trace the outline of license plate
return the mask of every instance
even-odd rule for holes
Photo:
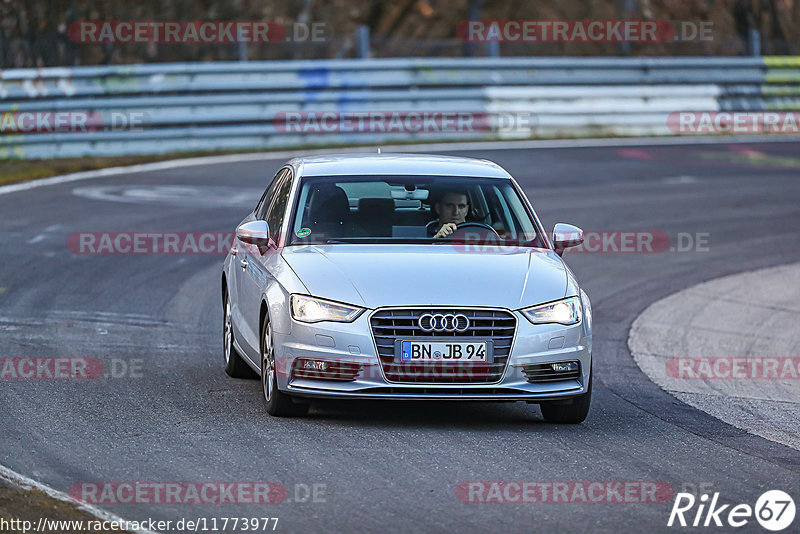
[[[434,341],[430,342],[422,341],[401,341],[400,360],[404,362],[485,362],[489,361],[489,348],[487,342],[464,342]]]

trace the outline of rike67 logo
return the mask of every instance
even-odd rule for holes
[[[762,494],[757,500],[753,508],[748,504],[740,504],[733,506],[726,504],[722,505],[718,504],[719,492],[715,492],[709,501],[709,494],[703,494],[697,499],[692,493],[678,493],[671,511],[667,526],[695,527],[724,526],[736,528],[744,526],[754,517],[759,524],[764,528],[771,531],[782,531],[791,525],[795,517],[796,509],[795,504],[791,496],[781,490],[771,490]]]

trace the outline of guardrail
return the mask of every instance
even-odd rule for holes
[[[571,58],[391,59],[169,64],[9,70],[0,72],[0,158],[48,158],[234,149],[257,149],[298,146],[454,139],[539,138],[611,135],[674,135],[667,118],[677,111],[800,111],[800,57],[767,57],[763,58]],[[67,122],[56,129],[54,116]]]

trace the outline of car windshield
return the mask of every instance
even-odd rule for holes
[[[347,243],[437,243],[458,240],[496,244],[512,243],[516,246],[537,247],[545,246],[531,215],[510,180],[502,178],[469,178],[426,176],[332,176],[303,178],[295,206],[288,241],[288,245]],[[446,224],[451,232],[441,230]]]

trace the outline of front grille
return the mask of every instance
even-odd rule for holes
[[[293,378],[332,380],[345,381],[353,381],[359,375],[363,368],[362,364],[329,360],[313,360],[313,362],[324,363],[324,369],[316,368],[304,368],[304,363],[312,360],[301,358],[294,360],[292,371]]]
[[[415,308],[406,309],[379,310],[371,317],[371,326],[382,369],[387,380],[391,382],[414,383],[493,383],[501,379],[508,360],[516,327],[516,317],[507,311],[488,309],[435,309]],[[493,344],[493,363],[452,363],[448,362],[422,363],[398,363],[394,361],[396,339],[407,340],[427,337],[443,338],[464,341],[475,339],[490,340]],[[464,332],[425,332],[418,325],[418,318],[425,313],[461,313],[470,319],[470,326]]]
[[[553,369],[554,363],[534,364],[524,365],[522,368],[528,382],[533,383],[544,383],[549,382],[580,379],[581,375],[580,362],[575,361],[569,362],[555,362],[558,364],[571,364],[577,368],[573,370],[565,371],[557,371]]]

